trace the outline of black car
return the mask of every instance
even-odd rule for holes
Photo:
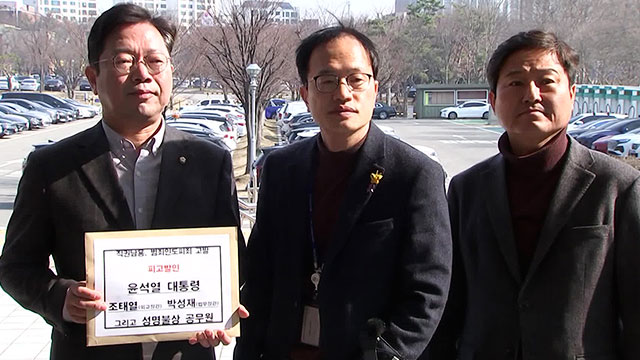
[[[91,91],[92,89],[90,83],[85,79],[81,79],[78,86],[80,91]]]
[[[61,80],[57,79],[50,79],[45,81],[45,83],[44,90],[51,91],[61,91],[65,90],[65,86],[63,82]]]
[[[397,115],[397,111],[396,111],[395,107],[387,105],[383,103],[376,103],[374,109],[373,114],[373,118],[382,119],[386,119]]]

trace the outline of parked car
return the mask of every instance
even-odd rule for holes
[[[20,82],[20,89],[23,91],[38,91],[40,87],[40,83],[36,80],[32,78],[28,78],[23,80]]]
[[[286,104],[279,110],[278,115],[279,116],[277,124],[281,127],[284,123],[289,122],[293,115],[300,114],[298,113],[308,112],[307,104],[303,101],[293,101]]]
[[[9,98],[20,98],[35,101],[40,101],[44,102],[57,109],[62,109],[71,110],[73,114],[73,120],[77,119],[79,115],[79,111],[76,106],[70,104],[66,102],[61,98],[57,96],[51,94],[34,92],[8,92],[2,94],[2,99]]]
[[[39,121],[34,122],[35,127],[45,127],[50,125],[54,122],[52,118],[47,112],[38,110],[32,110],[15,103],[5,102],[0,104],[11,108],[16,111],[18,115],[25,116],[29,118],[35,118]]]
[[[583,113],[574,116],[569,120],[568,131],[571,131],[575,129],[579,126],[598,120],[607,118],[622,119],[626,119],[627,115],[622,114],[610,113]]]
[[[286,100],[280,99],[270,99],[267,103],[265,109],[265,118],[270,119],[274,118],[278,110],[286,104]]]
[[[61,80],[54,78],[55,79],[51,79],[45,80],[44,90],[49,91],[62,91],[66,89],[65,85]]]
[[[196,109],[205,106],[214,105],[223,103],[223,101],[219,99],[203,99],[205,100],[200,100],[200,101],[193,105],[186,106],[182,108],[178,109],[181,111],[186,111]]]
[[[91,85],[87,79],[81,79],[79,82],[78,87],[80,91],[92,91]]]
[[[243,112],[239,111],[237,107],[221,104],[215,105],[204,106],[199,109],[206,111],[216,111],[224,113],[231,117],[232,120],[237,129],[238,136],[241,137],[246,136],[247,130],[246,126],[245,115]]]
[[[397,114],[396,108],[383,103],[376,103],[373,112],[373,118],[380,119],[387,119],[387,118],[396,116]]]
[[[14,105],[12,104],[0,104],[0,112],[6,116],[4,117],[12,116],[11,120],[19,121],[21,118],[25,125],[25,128],[30,130],[44,126],[39,118],[32,115],[23,114],[20,111],[9,105]]]
[[[11,77],[11,89],[9,89],[9,81],[7,77],[3,76],[4,77],[0,77],[0,90],[20,90],[20,83],[15,77]]]
[[[231,151],[231,150],[224,141],[223,137],[214,133],[214,132],[207,128],[199,125],[195,125],[186,123],[176,122],[167,122],[167,125],[182,131],[193,135],[199,138],[213,143],[214,144],[227,151]]]
[[[580,125],[576,126],[571,130],[567,130],[567,134],[575,138],[580,135],[588,131],[593,130],[607,126],[619,120],[615,118],[603,118],[599,119]]]
[[[0,118],[9,122],[15,125],[16,127],[16,132],[20,132],[28,129],[29,127],[29,121],[25,118],[21,116],[15,115],[11,115],[13,114],[3,111],[5,110],[0,109]]]
[[[223,122],[227,130],[232,133],[232,140],[233,138],[236,142],[238,138],[238,133],[236,125],[234,123],[234,118],[229,114],[224,114],[226,113],[210,110],[201,110],[203,111],[198,111],[183,113],[178,114],[179,119],[190,118],[196,118],[217,121]]]
[[[640,141],[640,127],[623,134],[615,135],[608,139],[607,148],[607,153],[616,156],[625,157],[629,155],[629,152],[634,141]]]
[[[292,126],[303,120],[307,122],[313,122],[313,120],[312,115],[308,112],[302,112],[292,116],[290,120],[287,122],[283,122],[281,126],[280,127],[280,133],[286,137],[287,137],[290,131]]]
[[[210,130],[216,135],[222,137],[224,142],[230,151],[234,151],[237,147],[236,139],[234,137],[234,133],[228,129],[226,122],[201,119],[181,118],[177,119],[167,118],[167,124],[170,125],[175,126],[175,123],[179,123],[195,125],[206,128]]]
[[[79,118],[91,118],[95,116],[100,112],[100,108],[92,105],[85,104],[73,99],[66,98],[62,98],[62,100],[75,107],[79,110],[78,111]]]
[[[4,118],[0,115],[0,125],[2,128],[2,136],[5,136],[14,134],[18,132],[18,128],[15,122],[12,121]]]
[[[488,119],[489,116],[490,106],[488,103],[481,101],[467,101],[455,107],[447,107],[442,109],[440,113],[440,117],[443,118],[455,119],[458,118],[479,118]]]
[[[576,140],[585,146],[589,148],[593,148],[592,146],[595,141],[602,138],[606,136],[611,136],[629,132],[630,131],[639,127],[640,127],[640,118],[622,120],[614,123],[603,128],[589,131],[577,137]],[[606,144],[603,149],[602,147],[600,150],[606,153],[607,152],[606,148]]]
[[[10,103],[14,103],[31,110],[35,110],[48,113],[50,116],[54,124],[58,123],[60,119],[60,114],[56,110],[52,108],[48,108],[42,105],[32,101],[24,99],[12,98],[7,99],[0,99],[0,103],[6,102]]]
[[[60,108],[56,108],[42,101],[33,101],[36,103],[48,109],[51,109],[57,112],[59,117],[59,121],[60,123],[64,123],[72,121],[76,119],[75,112],[75,111],[68,109]]]

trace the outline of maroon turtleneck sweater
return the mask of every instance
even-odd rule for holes
[[[331,152],[324,144],[319,135],[317,143],[318,150],[313,187],[313,231],[318,253],[320,265],[324,260],[339,214],[340,207],[343,201],[350,176],[353,170],[354,162],[358,152]],[[322,358],[319,348],[314,347],[299,343],[292,348],[290,355],[291,360],[318,360]],[[310,281],[311,271],[307,277],[308,281],[303,285],[303,296],[306,301],[312,298],[313,287]]]
[[[560,177],[562,161],[567,150],[568,142],[565,128],[540,149],[528,155],[520,156],[513,154],[507,133],[502,135],[498,144],[499,150],[506,160],[506,178],[508,198],[514,236],[518,253],[521,273],[526,275],[535,251],[548,208]]]

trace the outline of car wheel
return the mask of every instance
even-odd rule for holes
[[[482,116],[483,119],[488,119],[489,117],[489,112],[484,112]]]
[[[454,112],[452,112],[448,114],[448,118],[451,119],[455,119],[457,118],[457,114]]]
[[[379,118],[382,119],[387,119],[388,117],[388,116],[387,112],[383,111],[382,110],[379,114]]]

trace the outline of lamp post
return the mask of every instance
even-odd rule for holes
[[[255,191],[256,183],[255,172],[253,168],[253,163],[256,157],[257,147],[257,130],[256,107],[256,101],[255,97],[257,86],[257,77],[262,69],[256,64],[251,64],[247,66],[246,71],[250,79],[249,89],[250,97],[249,130],[248,128],[249,141],[248,145],[249,149],[248,159],[247,159],[249,170],[249,200],[253,202],[257,201],[256,196],[257,195]]]

